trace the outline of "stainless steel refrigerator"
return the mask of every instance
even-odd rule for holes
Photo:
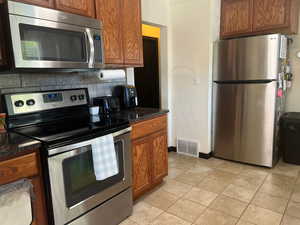
[[[284,92],[278,91],[280,73],[283,67],[283,61],[286,57],[287,45],[287,37],[278,34],[252,37],[219,41],[215,43],[214,50],[213,89],[213,153],[216,157],[268,167],[272,167],[278,160],[277,138],[279,118],[284,109]]]

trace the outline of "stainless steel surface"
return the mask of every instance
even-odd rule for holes
[[[275,134],[276,101],[277,81],[267,83],[253,84],[214,84],[214,101],[213,126],[214,134],[213,147],[214,155],[218,157],[269,167],[273,167],[274,148],[275,142],[274,138]]]
[[[243,38],[220,41],[216,42],[214,46],[214,59],[213,80],[221,81],[230,80],[258,80],[277,79],[278,77],[280,66],[280,60],[279,60],[281,44],[281,35],[277,34],[270,35],[260,36],[255,37]]]
[[[77,89],[75,90],[53,91],[46,92],[30,93],[25,93],[9,94],[5,95],[6,102],[7,106],[8,115],[10,116],[23,114],[28,113],[32,113],[47,110],[68,107],[73,106],[86,105],[88,102],[88,97],[86,89]],[[45,103],[42,95],[48,94],[52,94],[54,93],[59,93],[63,96],[63,100],[59,102]],[[23,107],[17,107],[14,103],[21,100],[25,103]],[[26,100],[34,100],[35,104],[30,106],[26,104]],[[75,95],[78,100],[72,101],[70,97]],[[79,100],[78,95],[84,95],[84,100]]]
[[[77,15],[60,11],[41,7],[28,4],[20,3],[21,2],[8,1],[8,12],[9,14],[18,15],[24,17],[34,18],[44,20],[62,23],[68,24],[72,24],[77,26],[97,29],[101,29],[102,25],[100,21],[96,19]]]
[[[116,196],[110,200],[99,206],[88,213],[82,216],[69,224],[70,225],[117,225],[121,223],[125,218],[129,217],[132,213],[133,202],[132,195],[132,189],[130,188]]]
[[[9,1],[8,0],[10,30],[8,32],[11,36],[13,56],[14,58],[14,66],[17,68],[27,68],[50,69],[80,69],[103,68],[104,64],[104,60],[102,30],[102,26],[99,20],[71,14],[59,11],[21,3]],[[58,61],[44,60],[25,60],[22,51],[22,42],[20,32],[20,24],[31,25],[35,26],[68,31],[80,32],[85,35],[85,44],[84,48],[86,51],[86,60],[81,62],[57,60]],[[102,58],[100,62],[95,62],[95,49],[93,37],[96,35],[100,37],[101,47],[100,51],[102,54]]]
[[[93,38],[91,33],[90,29],[88,29],[86,30],[87,34],[90,48],[89,57],[89,68],[93,68],[94,62],[95,50]]]
[[[132,167],[130,133],[127,133],[114,137],[115,142],[121,141],[123,143],[124,167],[124,179],[120,182],[108,188],[72,207],[71,209],[66,206],[66,198],[64,184],[64,179],[62,163],[64,160],[75,155],[80,154],[80,149],[74,149],[74,151],[70,151],[50,157],[48,158],[49,174],[51,190],[51,194],[53,206],[54,219],[55,225],[63,225],[80,216],[102,203],[116,195],[127,189],[131,186],[132,182]],[[117,216],[118,212],[114,212],[110,211],[112,216]],[[89,222],[88,217],[79,220]],[[94,221],[94,216],[90,216],[91,221]],[[96,140],[92,140],[89,144],[93,141]],[[94,215],[94,213],[90,212]]]
[[[61,153],[65,152],[82,147],[93,144],[98,139],[95,139],[91,140],[74,144],[72,145],[65,146],[53,149],[48,150],[48,155],[50,156]],[[112,137],[117,137],[126,133],[130,132],[133,129],[130,127],[119,131],[112,134],[114,136]]]

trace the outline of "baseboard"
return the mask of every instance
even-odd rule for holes
[[[177,148],[173,146],[169,147],[168,148],[168,152],[177,152]]]
[[[212,157],[212,153],[207,153],[209,154],[199,152],[199,158],[208,159]]]

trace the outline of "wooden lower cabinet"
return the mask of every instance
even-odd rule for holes
[[[134,196],[138,196],[142,194],[150,188],[151,188],[151,164],[152,164],[150,160],[151,154],[150,156],[151,144],[146,136],[145,138],[137,140],[132,142],[133,148],[133,169],[134,167],[133,174],[133,175]]]
[[[35,194],[34,203],[33,201],[34,220],[32,224],[33,225],[46,225],[48,224],[47,215],[47,211],[45,199],[44,188],[43,183],[42,176],[36,176],[30,179],[33,185],[33,193]]]
[[[152,151],[152,160],[153,164],[152,171],[152,178],[153,183],[160,183],[165,176],[167,176],[168,172],[168,161],[167,140],[167,133],[166,131],[162,131],[152,135],[151,137],[152,147],[151,145]]]
[[[33,213],[33,218],[32,225],[47,225],[48,223],[47,216],[47,212],[45,200],[45,196],[42,175],[41,170],[41,166],[39,158],[39,154],[36,152],[34,152],[29,154],[8,160],[0,162],[0,185],[8,184],[22,179],[26,178],[30,180],[33,186],[33,194],[34,194],[32,203]]]
[[[168,164],[167,133],[167,126],[158,128],[158,130],[149,129],[149,133],[145,133],[145,130],[141,130],[141,132],[139,132],[139,129],[145,129],[145,127],[153,125],[153,121],[161,120],[163,125],[166,120],[166,114],[164,116],[150,120],[135,124],[132,131],[133,137],[139,137],[132,140],[133,168],[133,195],[134,199],[136,199],[143,194],[162,182],[164,177],[168,175]],[[137,135],[137,133],[143,133],[143,137]]]

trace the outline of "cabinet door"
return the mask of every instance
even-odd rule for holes
[[[123,56],[122,30],[122,19],[121,0],[96,0],[96,11],[97,17],[103,24],[104,30],[103,35],[104,33],[104,48],[105,64],[123,64],[124,61]]]
[[[16,1],[29,4],[41,6],[43,7],[54,8],[54,0],[16,0]]]
[[[35,195],[35,197],[33,203],[33,209],[35,217],[34,218],[33,225],[38,225],[47,224],[47,210],[45,200],[45,196],[42,178],[41,176],[37,176],[33,178],[32,177],[31,181],[33,185],[33,191]]]
[[[162,131],[152,135],[152,160],[153,164],[152,169],[152,175],[153,183],[157,183],[161,182],[164,177],[168,174],[168,160],[167,137],[167,133],[166,131]]]
[[[289,0],[254,0],[254,9],[253,26],[253,30],[255,31],[259,31],[273,29],[284,28],[289,26],[289,22],[290,6],[291,1]]]
[[[151,151],[151,138],[149,141],[149,137],[144,138],[133,141],[132,145],[133,147],[133,191],[134,199],[135,199],[140,195],[142,194],[150,188],[151,188],[151,165],[152,163],[150,151]]]
[[[122,5],[123,13],[122,17],[123,25],[123,38],[124,58],[124,62],[126,65],[130,65],[143,66],[143,52],[142,35],[141,12],[141,4],[140,0],[122,0]]]
[[[95,4],[94,0],[75,0],[77,1],[71,0],[55,0],[55,4],[57,9],[60,10],[71,13],[76,14],[77,14],[89,17],[95,17]]]
[[[253,5],[253,0],[222,0],[221,15],[221,37],[232,36],[234,36],[250,32],[252,31],[252,27]]]

